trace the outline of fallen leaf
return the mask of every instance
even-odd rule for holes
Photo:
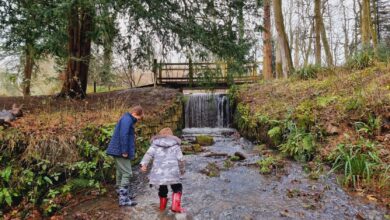
[[[371,201],[375,201],[375,202],[379,199],[376,198],[372,195],[368,195],[366,196],[368,200],[369,199]]]
[[[356,218],[360,220],[365,220],[366,219],[363,214],[359,212],[359,213],[356,214]]]

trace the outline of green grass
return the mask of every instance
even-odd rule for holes
[[[280,158],[270,155],[268,156],[263,156],[265,157],[258,161],[257,160],[258,167],[259,165],[259,170],[261,174],[269,174],[276,169],[281,168],[283,167],[282,163],[280,159]]]
[[[380,172],[378,172],[382,163],[381,159],[379,158],[377,150],[376,151],[377,146],[373,141],[361,138],[357,144],[348,143],[344,144],[339,144],[336,149],[333,153],[332,156],[334,159],[332,171],[338,170],[344,173],[343,181],[342,181],[345,185],[350,186],[357,188],[362,186],[362,184],[369,184],[373,177],[377,177]]]

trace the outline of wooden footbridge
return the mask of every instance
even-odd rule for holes
[[[255,63],[245,64],[239,73],[231,74],[231,72],[234,72],[228,64],[222,62],[220,63],[197,63],[189,61],[188,63],[159,63],[154,59],[153,69],[154,79],[154,85],[155,85],[179,88],[186,87],[203,87],[207,86],[220,87],[225,87],[230,84],[254,83],[260,79],[258,72],[258,67],[259,63]]]

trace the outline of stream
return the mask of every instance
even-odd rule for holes
[[[203,147],[203,151],[195,154],[185,155],[186,167],[186,172],[183,178],[183,195],[182,206],[186,209],[186,213],[175,214],[169,210],[171,199],[169,200],[167,211],[159,212],[159,199],[156,186],[150,187],[147,181],[147,174],[141,173],[135,168],[131,189],[136,195],[137,206],[120,208],[117,204],[117,197],[112,187],[105,195],[86,201],[71,209],[67,210],[66,219],[140,219],[144,220],[161,219],[219,219],[223,220],[236,219],[330,219],[365,219],[376,220],[385,219],[387,210],[372,203],[366,203],[347,194],[338,184],[334,176],[321,175],[318,180],[312,180],[299,163],[291,161],[285,161],[284,172],[278,175],[261,175],[257,163],[261,156],[252,143],[240,137],[237,131],[229,127],[228,101],[219,95],[216,99],[217,110],[213,109],[214,113],[207,112],[206,116],[188,115],[206,111],[204,102],[208,102],[212,99],[199,96],[195,98],[201,100],[203,104],[191,102],[196,109],[186,106],[186,127],[182,133],[182,139],[192,142],[196,136],[206,134],[214,137],[214,145]],[[227,167],[228,156],[233,156],[236,152],[245,155],[246,159],[232,162]],[[219,168],[217,174],[212,176],[206,175],[205,168],[211,164]],[[211,128],[202,128],[200,121],[207,123]],[[212,123],[210,118],[219,118]]]
[[[146,175],[135,169],[132,191],[136,193],[137,207],[118,208],[116,195],[113,188],[104,196],[83,203],[73,209],[67,219],[199,219],[303,219],[384,219],[386,210],[371,204],[366,204],[350,196],[338,185],[333,177],[322,176],[317,180],[311,180],[303,170],[301,165],[291,161],[287,161],[285,173],[281,176],[267,175],[261,175],[254,165],[259,158],[258,153],[254,151],[251,143],[242,138],[237,139],[229,135],[223,138],[224,134],[229,133],[226,128],[219,133],[214,129],[208,129],[207,134],[213,133],[219,137],[214,145],[204,148],[204,152],[185,156],[186,164],[186,172],[183,178],[183,207],[188,211],[184,214],[175,214],[168,210],[162,213],[158,211],[159,200],[156,187],[149,187]],[[247,156],[245,160],[234,162],[233,166],[227,169],[223,165],[227,158],[223,156],[215,157],[206,157],[211,153],[224,153],[231,155],[238,151],[243,153]],[[209,177],[202,172],[209,163],[213,163],[222,168],[218,177]],[[200,129],[196,129],[195,134],[199,134]],[[190,133],[186,132],[188,138]],[[170,200],[167,206],[170,207]]]

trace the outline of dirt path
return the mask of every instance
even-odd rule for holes
[[[149,187],[145,180],[146,176],[135,171],[135,183],[132,190],[137,192],[137,200],[139,204],[133,208],[118,208],[117,199],[113,191],[102,197],[81,204],[72,210],[68,210],[67,219],[73,219],[77,214],[82,219],[224,219],[354,219],[385,219],[387,210],[372,204],[366,204],[355,198],[351,197],[338,186],[334,178],[321,176],[319,180],[311,180],[298,163],[287,162],[285,174],[280,176],[264,175],[259,174],[258,169],[254,165],[259,158],[251,149],[250,143],[231,139],[222,139],[198,155],[186,155],[186,173],[183,180],[184,191],[183,196],[183,205],[187,210],[186,214],[174,214],[169,211],[162,213],[158,212],[158,202],[157,189]],[[226,157],[204,157],[211,152],[233,154],[238,151],[242,152],[250,156],[245,160],[236,163],[231,167],[226,169]],[[215,177],[210,177],[204,174],[204,169],[209,163],[215,163],[222,171]]]

